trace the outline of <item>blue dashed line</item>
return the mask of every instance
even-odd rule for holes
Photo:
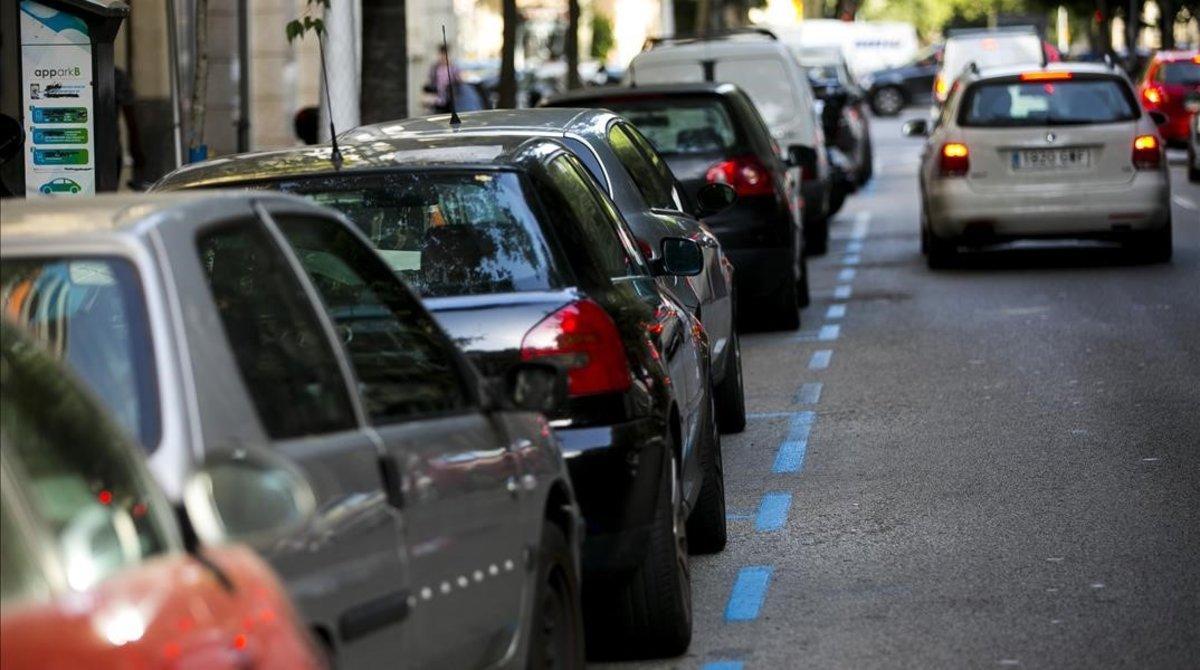
[[[839,273],[837,277],[838,281],[844,282],[848,282],[853,280],[856,276],[856,269],[848,267],[842,269]]]
[[[860,240],[853,240],[848,242],[845,249],[847,253],[860,253],[863,249],[863,242]]]
[[[707,662],[701,666],[701,670],[743,670],[744,666],[743,661],[723,660]]]
[[[808,366],[811,370],[826,369],[830,365],[833,352],[827,349],[825,350],[819,350],[813,353]]]
[[[851,298],[852,290],[850,284],[843,284],[836,287],[833,294],[835,299],[843,300]]]
[[[725,611],[725,620],[730,621],[747,621],[756,619],[764,602],[773,570],[773,566],[748,566],[740,570],[733,586]]]
[[[755,528],[757,532],[767,532],[779,530],[786,524],[791,503],[792,495],[786,492],[771,492],[764,495],[761,501],[756,519]]]
[[[848,266],[858,265],[860,261],[860,256],[857,254],[849,254],[844,257],[842,264]]]
[[[788,435],[780,445],[772,469],[773,473],[794,473],[802,470],[810,432],[816,417],[815,411],[801,411],[793,415]]]
[[[840,319],[844,317],[846,312],[846,305],[843,303],[839,303],[828,306],[825,317],[827,320],[836,319]]]
[[[797,404],[814,405],[819,403],[820,398],[823,386],[820,382],[804,383],[797,392],[793,401]]]
[[[833,324],[822,326],[818,334],[818,340],[823,341],[830,341],[837,340],[840,334],[840,325]]]

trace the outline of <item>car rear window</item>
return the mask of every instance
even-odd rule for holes
[[[1130,121],[1138,118],[1137,108],[1127,86],[1114,78],[1056,81],[1005,81],[974,84],[965,94],[959,118],[959,125],[967,127],[1023,127],[1057,125],[1079,125]]]
[[[419,174],[402,172],[374,177],[326,178],[280,183],[281,189],[304,194],[315,201],[341,211],[369,238],[390,268],[424,297],[492,294],[554,289],[563,286],[523,183],[516,173],[493,171],[432,171]]]
[[[663,155],[724,153],[737,145],[737,135],[731,118],[723,103],[717,98],[654,97],[643,99],[613,100],[599,100],[598,104],[625,117],[653,144],[655,149]]]
[[[1157,73],[1155,79],[1162,83],[1173,85],[1200,85],[1200,62],[1188,61],[1165,62]]]
[[[137,439],[146,450],[155,450],[160,438],[160,420],[156,374],[149,325],[141,284],[134,266],[126,260],[114,257],[5,259],[0,274],[0,306],[6,316],[71,369],[107,408],[120,426]]]

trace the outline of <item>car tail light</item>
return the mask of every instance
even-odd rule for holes
[[[521,346],[521,360],[543,360],[561,365],[567,371],[569,395],[573,397],[626,391],[631,387],[631,376],[624,346],[615,322],[598,304],[590,300],[579,300],[563,307],[546,317],[524,336]]]
[[[1060,81],[1071,80],[1074,75],[1070,72],[1036,71],[1020,73],[1019,79],[1026,82],[1033,81]]]
[[[738,196],[750,196],[773,195],[775,191],[773,181],[770,173],[766,166],[755,156],[747,155],[726,160],[710,167],[706,174],[706,178],[709,183],[724,183],[733,187]]]
[[[1157,106],[1167,102],[1167,95],[1164,90],[1156,86],[1149,86],[1143,90],[1143,98],[1146,104],[1150,106]]]
[[[1142,135],[1135,138],[1133,145],[1133,153],[1132,158],[1135,168],[1141,170],[1155,170],[1160,168],[1162,160],[1162,153],[1159,139],[1154,135]]]
[[[940,72],[936,76],[934,82],[934,91],[935,97],[938,101],[943,102],[945,101],[948,95],[948,91],[949,87],[947,82]]]
[[[969,149],[965,144],[952,142],[943,145],[940,153],[939,170],[940,175],[944,177],[959,177],[966,176],[970,168]]]

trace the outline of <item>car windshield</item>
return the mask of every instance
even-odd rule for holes
[[[138,438],[144,449],[153,450],[159,441],[160,425],[156,377],[148,322],[139,279],[133,266],[126,260],[108,257],[72,258],[5,259],[0,275],[0,306],[5,316],[13,320],[56,357],[64,361],[100,400],[129,434]]]
[[[1130,121],[1139,117],[1134,104],[1122,83],[1114,79],[985,83],[973,86],[966,92],[959,121],[961,126],[988,127],[1019,127],[1108,123]]]
[[[725,152],[735,146],[737,139],[732,120],[720,100],[711,98],[694,98],[673,97],[620,100],[600,100],[598,104],[625,117],[651,142],[659,153],[666,156],[684,154],[700,154]]]
[[[390,268],[425,298],[545,290],[565,285],[556,269],[529,197],[518,175],[510,172],[430,172],[419,174],[404,172],[372,177],[314,179],[280,184],[284,190],[305,194],[317,202],[342,211],[369,238]]]
[[[1200,62],[1188,61],[1167,62],[1162,66],[1158,77],[1162,83],[1174,85],[1200,85]]]
[[[948,81],[958,77],[964,67],[973,62],[981,69],[989,67],[1012,65],[1040,65],[1043,57],[1041,41],[1035,33],[1026,33],[955,37],[947,41],[944,52],[942,72]]]

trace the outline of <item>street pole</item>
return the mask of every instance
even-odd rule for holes
[[[240,153],[249,151],[250,145],[250,84],[249,80],[250,68],[250,62],[248,27],[248,0],[238,0],[237,10],[238,32],[238,71],[239,109],[236,129],[237,133],[236,139],[237,151]]]
[[[181,97],[179,73],[178,39],[175,0],[165,0],[168,43],[168,58],[169,80],[172,114],[172,131],[174,154],[174,165],[177,169],[182,165],[183,151],[183,144],[181,118]]]

